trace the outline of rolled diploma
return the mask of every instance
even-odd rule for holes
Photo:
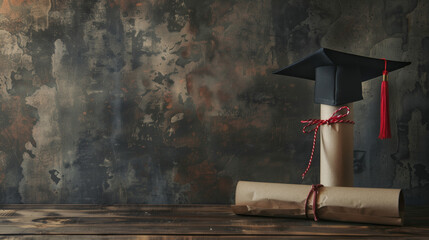
[[[402,193],[400,189],[367,188],[347,187],[321,187],[317,199],[317,214],[320,219],[339,221],[352,222],[368,223],[390,225],[403,225],[403,213],[404,205]],[[236,189],[235,204],[232,208],[236,214],[285,217],[305,218],[305,201],[311,189],[310,185],[287,184],[239,181]],[[309,218],[313,219],[313,197],[311,194],[307,211]]]
[[[344,123],[336,123],[331,125],[322,125],[320,128],[320,183],[326,186],[353,186],[353,128],[354,124]],[[336,110],[342,106],[333,106],[321,104],[321,119],[329,119]],[[353,104],[351,103],[346,105],[350,108],[350,114],[344,118],[341,119],[346,120],[353,120]]]

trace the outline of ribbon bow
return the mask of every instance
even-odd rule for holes
[[[318,119],[314,119],[302,120],[301,123],[306,123],[306,124],[303,128],[302,132],[307,133],[314,132],[313,142],[311,154],[306,170],[301,174],[303,180],[305,176],[309,170],[311,166],[314,154],[315,147],[317,136],[318,131],[320,126],[323,125],[329,125],[337,123],[345,123],[354,124],[354,121],[350,120],[346,120],[342,119],[350,114],[350,108],[346,106],[343,106],[336,110],[329,119],[324,120]],[[336,114],[344,109],[348,111],[344,114],[340,114],[338,115]],[[315,127],[309,130],[306,129],[311,126],[312,126],[315,125]]]

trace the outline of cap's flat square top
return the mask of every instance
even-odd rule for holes
[[[315,68],[322,66],[346,66],[359,68],[361,72],[361,81],[365,81],[382,75],[385,65],[385,60],[383,59],[373,58],[351,54],[333,50],[325,48],[321,48],[303,59],[273,73],[283,75],[313,80],[317,80],[315,74]],[[401,68],[410,64],[410,62],[404,62],[387,60],[387,71],[390,72]]]

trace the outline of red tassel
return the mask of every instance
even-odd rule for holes
[[[382,139],[391,138],[390,122],[389,111],[389,101],[388,86],[387,75],[388,73],[386,69],[387,62],[384,58],[385,62],[385,69],[383,72],[383,79],[381,89],[381,95],[380,116],[380,129],[379,138]]]

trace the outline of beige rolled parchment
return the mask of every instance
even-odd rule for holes
[[[388,225],[403,225],[403,213],[404,205],[402,193],[400,189],[367,188],[347,187],[321,187],[317,199],[317,214],[319,219],[350,222],[368,223]],[[234,213],[244,215],[272,216],[281,217],[306,218],[305,213],[305,201],[311,189],[311,185],[287,184],[239,181],[236,190],[235,204],[232,208]],[[308,217],[313,220],[313,197],[311,193],[307,209]]]
[[[320,183],[326,186],[336,186],[353,187],[353,149],[354,125],[346,123],[337,123],[330,125],[322,125],[320,128]],[[321,119],[329,119],[335,111],[342,106],[333,106],[321,104]],[[350,109],[350,114],[342,119],[344,120],[353,120],[353,103],[346,104]]]

